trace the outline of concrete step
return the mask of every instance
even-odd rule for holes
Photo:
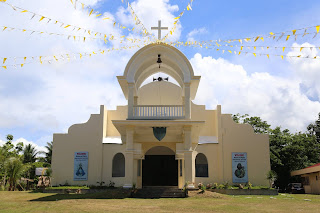
[[[184,191],[179,189],[176,187],[145,187],[143,188],[138,190],[133,196],[133,197],[140,198],[182,198],[186,197],[186,196]]]

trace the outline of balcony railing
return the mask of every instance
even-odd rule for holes
[[[135,105],[137,106],[133,106],[133,119],[183,119],[185,116],[184,110],[184,106],[182,105]]]

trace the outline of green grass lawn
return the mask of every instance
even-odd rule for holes
[[[141,212],[139,213],[151,212],[155,213],[160,212],[235,212],[287,212],[293,213],[294,212],[320,212],[320,195],[296,195],[284,194],[272,197],[268,196],[232,196],[222,195],[217,198],[205,196],[212,192],[206,191],[204,195],[197,196],[181,199],[135,199],[131,198],[119,199],[103,199],[109,197],[102,193],[82,195],[76,194],[67,194],[63,195],[42,193],[18,192],[12,192],[0,191],[0,212],[78,212]]]

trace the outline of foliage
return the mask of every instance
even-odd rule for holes
[[[272,185],[277,178],[277,173],[275,171],[271,170],[269,171],[268,171],[266,175],[266,179],[270,181],[269,182],[270,188],[272,188]]]
[[[24,172],[28,167],[28,166],[23,164],[20,159],[15,157],[12,157],[8,159],[5,164],[5,169],[8,177],[9,187],[9,191],[13,191],[15,190],[17,181],[19,180]]]
[[[30,144],[29,144],[25,146],[23,150],[23,163],[34,163],[36,161],[37,157],[36,157],[38,153],[35,148],[35,147]]]
[[[41,157],[40,161],[44,162],[45,163],[44,166],[47,167],[51,165],[52,158],[52,154],[53,142],[51,141],[52,142],[47,142],[47,145],[44,147],[48,150],[45,152],[42,151],[38,153],[41,154],[45,154],[45,157]]]
[[[283,189],[291,182],[300,181],[295,177],[291,177],[289,172],[304,168],[319,162],[320,150],[320,140],[317,140],[317,133],[320,136],[320,119],[320,112],[319,115],[319,119],[315,122],[309,125],[308,126],[306,132],[298,132],[293,134],[287,129],[282,130],[281,127],[270,128],[270,125],[265,121],[258,117],[249,117],[249,115],[241,115],[239,114],[233,115],[233,120],[238,123],[245,123],[250,124],[253,128],[255,133],[265,133],[269,134],[271,169],[277,174],[277,178],[275,181],[275,185]]]
[[[23,189],[26,188],[28,189],[30,185],[28,184],[26,185],[19,181],[20,178],[23,177],[31,179],[34,179],[34,183],[37,183],[37,178],[35,175],[35,168],[42,167],[50,167],[50,164],[45,161],[41,163],[37,157],[38,152],[35,147],[29,144],[25,146],[22,142],[18,142],[14,147],[13,141],[14,137],[10,134],[6,135],[7,142],[2,146],[0,146],[0,185],[1,183],[0,189],[3,190],[7,189],[12,190],[19,188]],[[52,144],[48,143],[48,147],[46,148],[52,150]],[[49,176],[51,175],[50,170],[47,170],[47,175]],[[48,158],[51,155],[48,154]],[[51,152],[48,150],[48,153]]]

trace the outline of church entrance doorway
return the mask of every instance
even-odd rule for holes
[[[142,186],[178,186],[178,162],[175,158],[175,153],[170,149],[166,147],[161,146],[157,146],[150,149],[145,155],[145,159],[142,163]]]

